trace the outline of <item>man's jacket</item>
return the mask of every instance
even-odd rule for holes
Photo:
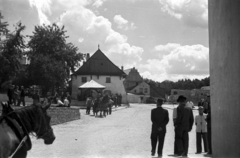
[[[191,108],[184,106],[186,107],[178,106],[177,109],[177,117],[176,121],[174,125],[178,128],[180,128],[184,130],[191,131],[194,121],[193,113]]]
[[[168,111],[162,108],[162,107],[158,107],[154,109],[152,109],[151,114],[152,128],[152,132],[160,132],[158,129],[159,129],[160,126],[162,128],[161,132],[165,132],[166,132],[166,125],[168,124],[169,120],[169,116]]]

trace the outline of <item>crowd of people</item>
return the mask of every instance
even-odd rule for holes
[[[95,114],[98,109],[96,108],[100,108],[98,106],[101,99],[102,104],[103,103],[108,103],[108,108],[107,106],[105,111],[106,113],[111,115],[112,111],[112,107],[114,106],[116,107],[121,106],[122,102],[121,103],[122,98],[121,94],[119,95],[114,95],[106,93],[99,93],[95,96],[91,95],[86,98],[86,114],[90,114],[91,109],[92,107],[92,113]]]
[[[20,106],[21,102],[22,103],[24,107],[25,105],[25,99],[26,93],[29,93],[25,91],[24,86],[18,87],[20,86],[11,85],[10,84],[7,92],[7,94],[9,101],[8,100],[9,104],[16,106]]]
[[[60,96],[56,91],[53,96],[51,93],[52,92],[47,92],[47,96],[46,94],[42,101],[39,92],[39,90],[33,89],[24,88],[24,86],[19,86],[10,84],[7,91],[8,101],[10,105],[19,106],[21,105],[24,106],[26,105],[25,98],[27,96],[32,98],[32,103],[35,104],[42,102],[48,102],[52,101],[50,102],[57,105],[55,106],[63,106],[70,107],[71,101],[71,97],[69,93],[70,92],[62,92]]]
[[[175,134],[174,139],[175,137],[174,144],[174,156],[181,156],[186,157],[188,156],[189,138],[188,134],[192,129],[195,121],[196,129],[196,154],[199,154],[203,152],[202,147],[201,140],[203,140],[204,152],[210,155],[212,154],[211,129],[211,114],[210,97],[208,94],[206,100],[202,99],[201,100],[198,105],[198,115],[194,117],[192,109],[188,104],[187,99],[185,96],[180,95],[177,100],[178,104],[178,107],[174,109],[173,114],[173,121]],[[157,108],[153,109],[151,112],[152,129],[151,136],[151,144],[152,146],[151,155],[154,156],[156,151],[157,151],[159,157],[163,156],[162,155],[162,151],[164,143],[164,140],[166,132],[166,127],[169,121],[169,115],[167,109],[162,108],[163,100],[158,98],[157,103]],[[155,149],[158,141],[158,150]]]

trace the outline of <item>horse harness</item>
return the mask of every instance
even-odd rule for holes
[[[3,116],[0,120],[0,124],[5,118],[5,120],[8,124],[13,130],[20,141],[19,145],[9,158],[13,157],[16,152],[23,146],[23,148],[25,148],[28,152],[32,147],[32,145],[31,140],[28,133],[29,133],[23,123],[21,119],[18,114],[13,111],[13,112],[8,113],[8,114]]]

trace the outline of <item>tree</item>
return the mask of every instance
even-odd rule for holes
[[[65,35],[66,31],[65,32],[64,27],[60,28],[55,23],[50,26],[35,26],[35,28],[32,36],[29,36],[30,40],[28,44],[29,48],[28,56],[30,60],[30,64],[28,70],[29,76],[31,84],[41,86],[46,92],[50,89],[57,88],[65,88],[70,78],[70,74],[73,73],[76,67],[79,66],[79,63],[84,57],[82,53],[78,53],[78,48],[71,43],[66,43],[67,36]]]
[[[12,81],[13,80],[17,77],[20,70],[21,70],[21,66],[20,61],[22,58],[25,47],[24,40],[24,36],[20,34],[26,28],[20,23],[17,24],[14,31],[10,33],[8,32],[11,32],[7,29],[8,23],[6,22],[1,23],[1,19],[3,19],[3,17],[0,13],[0,69],[0,90],[7,83]]]

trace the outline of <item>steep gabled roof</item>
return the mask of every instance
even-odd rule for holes
[[[73,74],[76,75],[102,75],[119,76],[126,76],[126,74],[118,67],[109,60],[99,48],[81,67]]]
[[[131,68],[124,70],[124,71],[128,76],[132,68]]]

